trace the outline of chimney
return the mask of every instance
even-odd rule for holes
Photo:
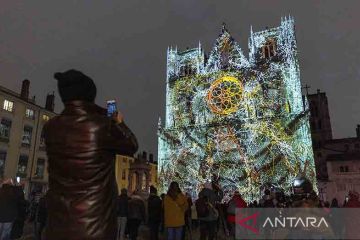
[[[153,154],[149,154],[149,162],[152,163],[153,163]]]
[[[360,124],[358,124],[356,130],[356,134],[357,138],[360,138]]]
[[[46,109],[49,111],[53,112],[54,110],[54,105],[55,97],[54,92],[51,94],[47,94],[45,108]]]
[[[145,151],[143,151],[142,156],[143,160],[145,160],[146,162],[147,158],[147,152]]]
[[[24,79],[26,80],[23,80],[21,90],[20,97],[25,100],[28,100],[29,96],[30,81],[28,79]]]

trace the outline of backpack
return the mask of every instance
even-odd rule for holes
[[[210,211],[209,207],[204,198],[200,198],[196,200],[195,205],[198,217],[199,218],[204,218],[209,216],[210,212]]]

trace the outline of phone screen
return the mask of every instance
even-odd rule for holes
[[[113,113],[117,111],[116,102],[115,100],[108,100],[107,103],[107,114],[109,117],[112,116]]]

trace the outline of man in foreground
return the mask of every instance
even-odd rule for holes
[[[16,193],[16,192],[12,179],[7,179],[2,182],[0,180],[0,235],[0,239],[3,240],[10,240],[11,238],[11,232],[14,221],[15,221],[18,214],[18,199]]]
[[[96,87],[93,81],[87,76],[77,70],[70,70],[63,73],[56,73],[54,77],[58,80],[58,90],[65,107],[62,113],[48,122],[45,126],[45,138],[49,164],[49,189],[47,197],[48,217],[48,223],[46,231],[46,239],[56,240],[61,239],[73,240],[88,239],[107,239],[112,240],[116,239],[117,221],[116,215],[117,199],[117,187],[114,169],[115,154],[132,156],[137,151],[137,142],[135,137],[123,121],[122,116],[118,114],[114,114],[113,118],[107,117],[107,111],[94,103],[96,95]]]

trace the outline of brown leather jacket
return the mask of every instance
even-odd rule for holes
[[[92,103],[80,101],[74,101],[65,104],[65,109],[60,115],[50,120],[44,127],[46,147],[48,157],[49,185],[49,191],[47,196],[48,218],[48,223],[46,231],[46,239],[55,240],[116,239],[116,217],[117,197],[118,193],[114,169],[115,154],[127,155],[132,156],[137,150],[138,145],[135,136],[124,123],[118,124],[106,116],[106,110]]]

